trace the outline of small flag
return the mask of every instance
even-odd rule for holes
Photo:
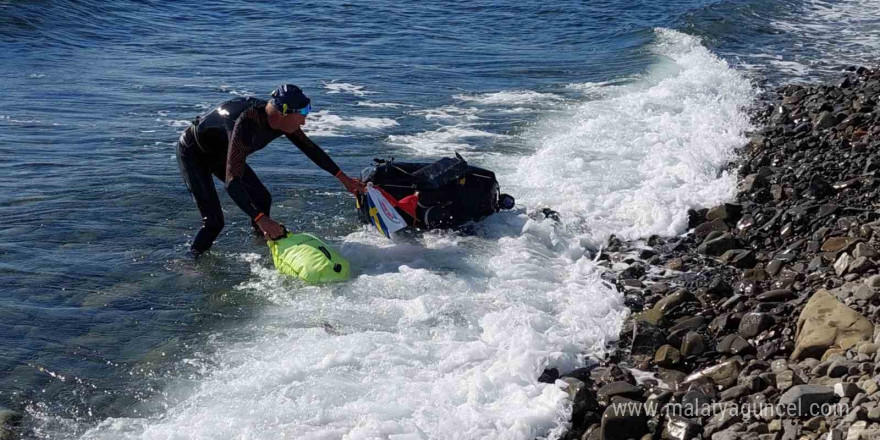
[[[379,190],[375,188],[370,184],[367,188],[367,194],[368,212],[372,223],[381,233],[390,238],[393,233],[406,227],[406,223],[397,212],[392,204],[383,196]]]

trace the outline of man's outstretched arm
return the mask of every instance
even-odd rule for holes
[[[360,182],[347,176],[330,157],[328,154],[315,143],[300,129],[285,136],[296,146],[311,160],[322,169],[335,176],[346,188],[350,192],[354,194],[359,192],[363,192],[363,184]]]

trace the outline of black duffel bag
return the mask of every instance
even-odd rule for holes
[[[509,209],[513,207],[513,198],[500,192],[494,172],[468,164],[459,154],[452,158],[443,158],[434,162],[398,162],[393,159],[389,160],[374,159],[374,164],[362,171],[362,180],[380,188],[396,202],[416,194],[418,203],[414,211],[398,207],[397,210],[411,228],[423,229],[454,228],[470,221],[477,221],[502,209]],[[365,200],[361,199],[358,203],[359,213],[362,221],[370,222]]]

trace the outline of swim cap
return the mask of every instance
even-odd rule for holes
[[[309,106],[310,100],[302,91],[298,86],[290,84],[285,84],[276,88],[272,93],[272,102],[274,107],[280,110],[285,114],[294,112]]]

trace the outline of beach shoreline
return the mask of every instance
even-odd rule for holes
[[[730,202],[689,212],[689,231],[681,236],[622,241],[612,236],[596,258],[607,270],[604,277],[621,291],[631,312],[621,331],[617,348],[595,366],[561,375],[549,368],[541,379],[555,382],[569,393],[573,407],[570,429],[563,439],[803,439],[864,439],[880,437],[880,353],[880,269],[880,189],[880,114],[875,109],[880,97],[880,71],[850,66],[835,84],[787,85],[761,94],[751,112],[756,126],[749,143],[737,151],[738,195]]]

